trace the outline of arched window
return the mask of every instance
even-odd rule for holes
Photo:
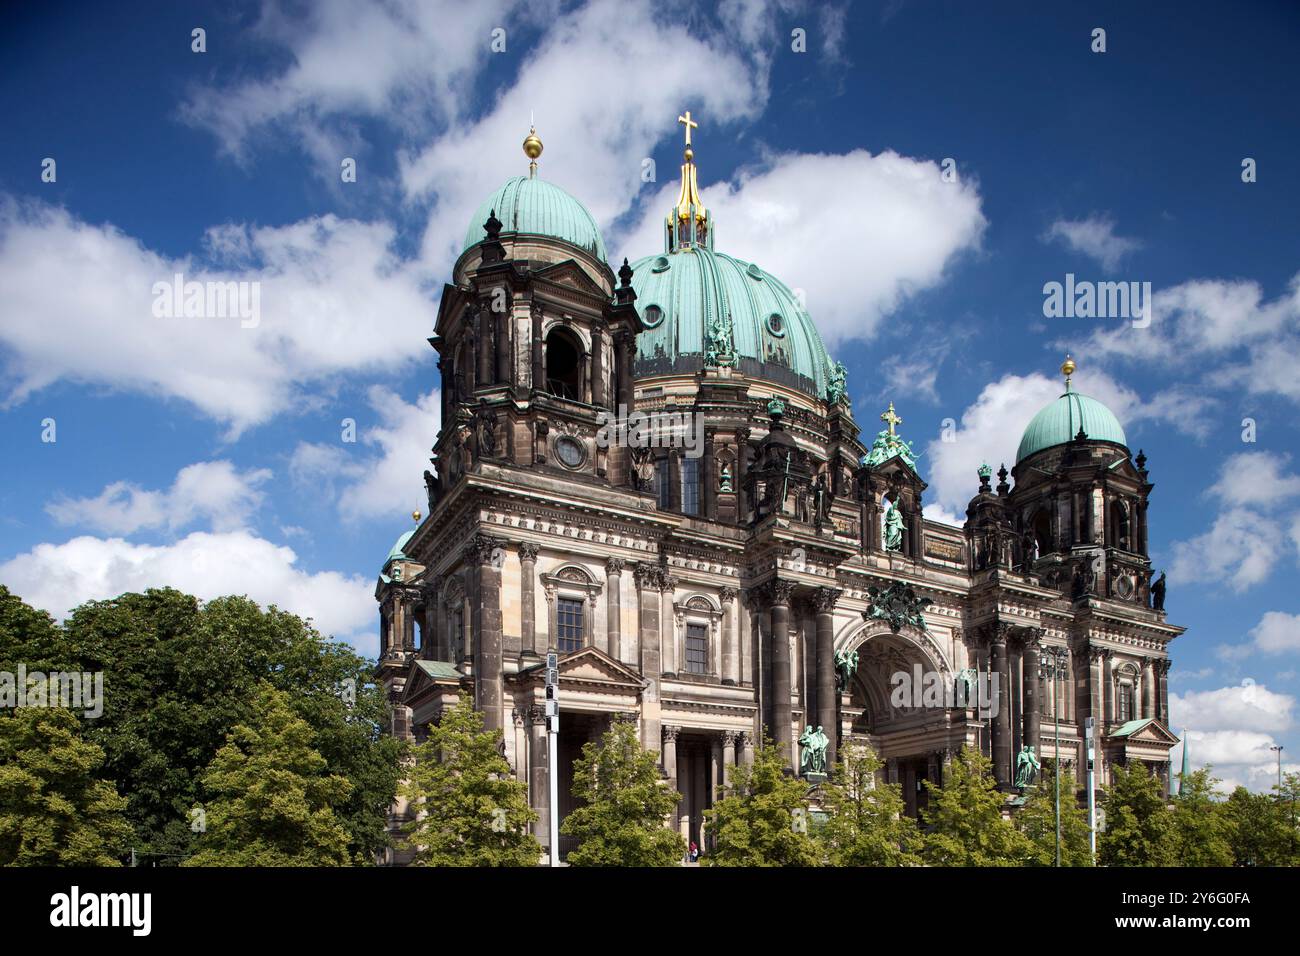
[[[1112,527],[1115,538],[1111,545],[1127,551],[1133,550],[1130,543],[1130,527],[1128,509],[1122,501],[1115,501],[1112,505]]]
[[[546,338],[546,367],[547,389],[552,395],[581,401],[581,348],[573,335],[565,330],[557,328],[552,330]]]

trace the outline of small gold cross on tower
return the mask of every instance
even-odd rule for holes
[[[887,411],[880,416],[881,420],[887,423],[891,437],[896,435],[895,426],[903,423],[902,419],[896,415],[892,401],[891,401]]]
[[[691,113],[688,109],[683,116],[679,116],[678,122],[685,125],[685,146],[691,147],[691,130],[698,127],[699,124],[691,119]]]

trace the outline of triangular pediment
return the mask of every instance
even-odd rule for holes
[[[595,648],[587,647],[558,657],[557,666],[561,688],[567,683],[595,685],[616,685],[639,690],[644,683],[637,673]],[[519,678],[543,681],[545,677],[545,668],[540,664],[521,673]]]
[[[402,693],[403,702],[415,699],[431,688],[438,687],[458,686],[463,676],[450,663],[418,659],[412,662]]]
[[[605,292],[595,283],[584,269],[575,261],[571,259],[536,270],[534,274],[539,278],[555,284],[575,289],[594,296],[607,297]]]
[[[1175,746],[1180,739],[1154,718],[1149,718],[1145,720],[1129,722],[1111,733],[1110,737],[1122,739],[1129,743],[1155,744],[1165,746]]]

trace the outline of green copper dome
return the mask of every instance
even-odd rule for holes
[[[636,304],[648,329],[638,335],[637,375],[699,370],[710,349],[710,331],[729,325],[734,364],[745,374],[787,384],[824,401],[832,375],[832,363],[812,320],[785,283],[756,266],[701,245],[689,245],[661,255],[645,257],[632,264]]]
[[[518,176],[508,180],[482,202],[470,223],[465,238],[464,249],[468,249],[485,239],[484,223],[493,211],[502,224],[501,235],[537,235],[562,240],[580,248],[604,262],[607,258],[605,246],[596,222],[584,206],[560,187],[536,177]]]
[[[1042,450],[1070,442],[1081,429],[1089,440],[1110,442],[1127,447],[1126,436],[1118,420],[1106,406],[1092,398],[1067,389],[1060,397],[1037,413],[1024,431],[1017,453],[1017,463]]]
[[[385,567],[391,560],[406,560],[407,558],[403,549],[415,533],[415,529],[411,529],[402,534],[391,549],[384,563]]]

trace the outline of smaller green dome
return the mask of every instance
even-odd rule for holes
[[[407,556],[404,552],[404,548],[414,534],[416,529],[411,529],[401,535],[393,546],[384,562],[385,568],[392,560],[407,560]]]
[[[501,234],[536,235],[562,240],[580,248],[603,261],[607,260],[605,245],[595,220],[583,205],[563,189],[538,177],[518,176],[510,179],[486,198],[479,207],[468,227],[464,244],[465,251],[485,239],[484,223],[493,212],[502,224]]]
[[[1024,431],[1017,453],[1017,464],[1037,452],[1070,442],[1081,429],[1089,440],[1110,442],[1127,447],[1126,435],[1115,415],[1102,403],[1085,395],[1067,389],[1060,397],[1037,413]]]

